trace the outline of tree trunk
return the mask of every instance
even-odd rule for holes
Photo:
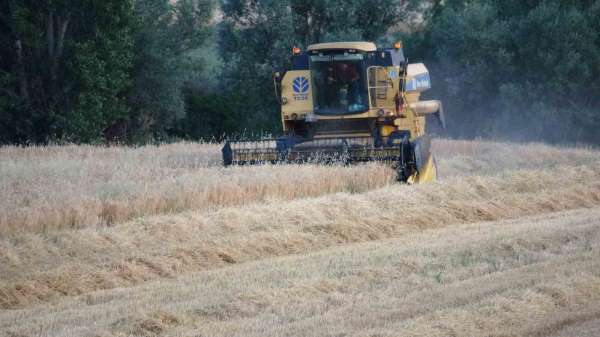
[[[20,39],[15,40],[15,47],[16,51],[17,61],[16,67],[19,86],[20,95],[23,101],[27,105],[29,105],[29,100],[28,83],[25,71],[25,68],[23,58],[23,52],[22,43]]]
[[[65,20],[63,15],[58,15],[52,11],[48,14],[46,36],[47,41],[50,78],[48,86],[49,98],[48,103],[50,106],[50,110],[53,110],[55,105],[59,100],[57,96],[58,88],[58,72],[64,48],[64,41],[69,23],[68,13]]]
[[[66,19],[59,15],[55,15],[52,11],[48,16],[47,25],[47,37],[48,51],[50,63],[50,73],[52,82],[56,81],[57,77],[57,71],[64,48],[64,41],[70,19],[69,21],[68,14]]]
[[[47,42],[48,54],[51,61],[52,59],[53,61],[55,52],[54,51],[55,44],[54,37],[55,33],[54,32],[54,14],[55,13],[51,12],[48,15],[46,29],[46,34]]]
[[[61,58],[63,53],[65,36],[67,31],[70,20],[68,16],[67,16],[66,20],[62,21],[62,18],[59,18],[59,22],[60,30],[57,43],[56,46],[56,54],[57,58]]]

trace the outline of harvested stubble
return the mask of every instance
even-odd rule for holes
[[[174,279],[148,283],[142,286],[104,291],[64,300],[54,306],[0,313],[0,330],[17,335],[70,336],[279,336],[283,334],[301,336],[549,336],[573,325],[600,318],[600,209],[572,211],[516,220],[452,226],[434,230],[409,233],[397,239],[349,245],[316,253],[261,260],[224,268],[206,271]]]

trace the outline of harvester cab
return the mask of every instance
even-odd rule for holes
[[[396,43],[393,48],[378,49],[372,42],[338,42],[310,45],[305,52],[294,47],[291,70],[274,73],[275,91],[281,106],[282,137],[256,141],[226,142],[222,152],[224,165],[236,165],[270,163],[305,163],[309,162],[324,163],[336,162],[351,163],[378,161],[393,163],[399,182],[418,183],[435,180],[437,175],[435,161],[430,148],[431,141],[426,132],[426,115],[434,115],[445,126],[443,108],[440,101],[420,101],[421,93],[431,88],[429,72],[423,63],[408,64],[401,43]]]

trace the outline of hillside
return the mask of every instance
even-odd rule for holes
[[[538,144],[516,144],[475,141],[438,140],[434,144],[441,180],[434,184],[417,186],[397,185],[392,170],[377,164],[348,167],[276,166],[221,168],[217,145],[186,143],[140,148],[103,148],[88,146],[0,148],[0,188],[5,199],[0,203],[0,336],[507,336],[597,336],[600,323],[600,152],[582,148],[561,148]]]

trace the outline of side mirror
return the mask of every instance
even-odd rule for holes
[[[272,76],[273,80],[275,80],[278,82],[280,82],[285,74],[286,72],[286,70],[282,68],[278,67],[277,67],[273,69]]]
[[[273,78],[273,82],[275,94],[275,96],[277,100],[280,104],[284,104],[288,102],[284,103],[280,93],[281,89],[281,82],[282,76],[280,71],[274,71],[272,76]]]

